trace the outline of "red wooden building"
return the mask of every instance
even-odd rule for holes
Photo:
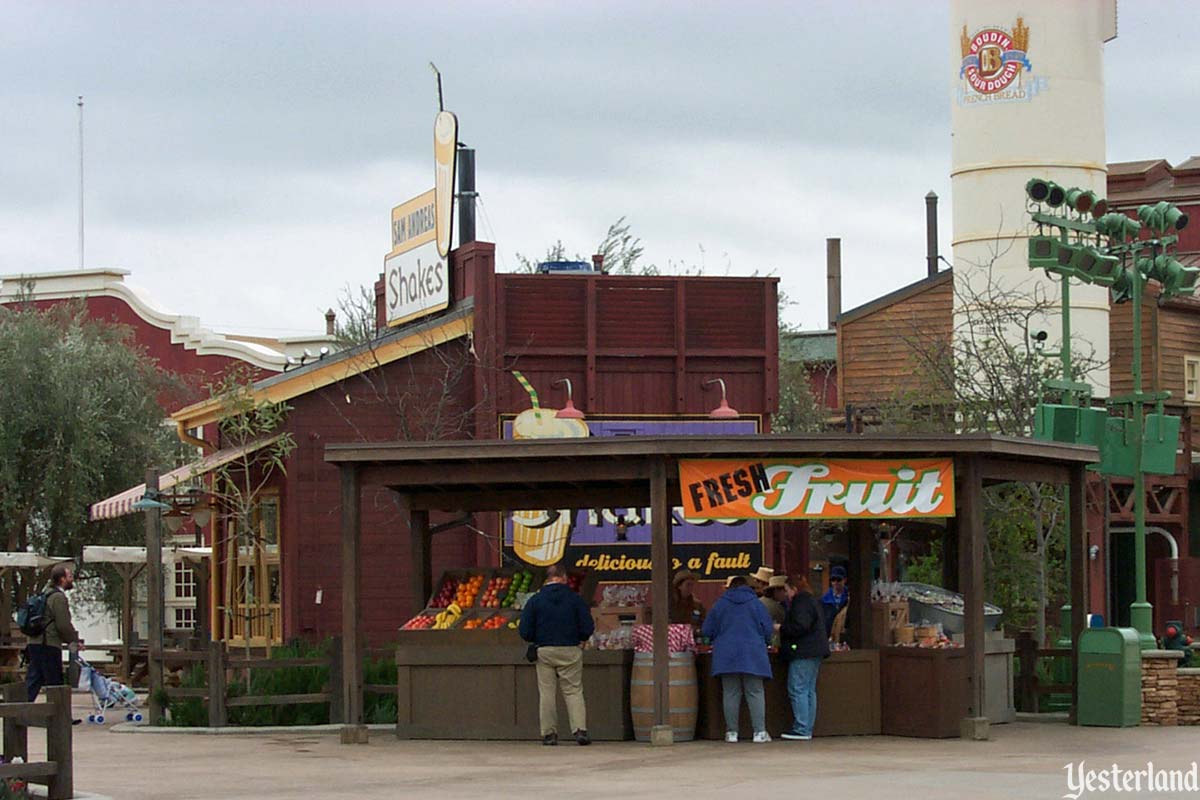
[[[266,497],[263,518],[274,547],[254,582],[262,587],[257,597],[235,596],[237,582],[226,580],[232,554],[218,553],[213,592],[214,628],[232,640],[246,634],[228,606],[248,602],[263,606],[253,617],[270,621],[249,632],[251,640],[328,636],[340,629],[340,503],[338,470],[324,462],[324,448],[330,443],[500,437],[504,420],[530,407],[530,397],[511,373],[519,369],[539,394],[544,407],[561,409],[566,399],[564,378],[571,381],[574,403],[589,419],[702,421],[722,397],[712,379],[724,380],[729,404],[765,431],[778,399],[777,279],[643,276],[496,274],[493,245],[474,242],[451,253],[452,299],[448,309],[383,332],[374,341],[260,381],[254,388],[261,398],[289,403],[287,426],[297,445]],[[382,487],[363,506],[363,624],[374,641],[386,641],[422,599],[411,597],[406,516]],[[433,539],[434,573],[451,567],[499,564],[503,544],[499,517],[478,515],[453,522]],[[173,417],[184,429],[211,424],[220,412],[216,403],[202,402],[177,411]],[[774,553],[779,544],[768,530],[761,544],[763,554]]]

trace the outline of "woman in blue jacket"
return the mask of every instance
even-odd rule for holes
[[[703,623],[702,634],[710,639],[713,645],[712,674],[721,676],[727,742],[737,742],[742,696],[746,699],[754,732],[753,741],[757,743],[770,742],[771,738],[766,731],[763,679],[772,677],[767,647],[774,633],[774,626],[767,611],[743,576],[732,578],[728,589],[716,602]]]

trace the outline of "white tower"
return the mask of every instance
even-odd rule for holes
[[[1031,231],[1024,187],[1030,177],[1045,177],[1066,188],[1078,187],[1106,197],[1103,43],[1116,37],[1116,0],[1023,0],[951,0],[951,50],[953,259],[956,285],[955,330],[966,320],[962,288],[985,286],[989,270],[995,285],[1045,293],[1060,310],[1058,282],[1027,268],[1027,239]],[[1108,297],[1105,288],[1075,284],[1069,289],[1073,350],[1108,361]],[[1102,397],[1108,395],[1108,371],[1106,365],[1087,376]],[[1061,334],[1060,317],[1046,320],[1051,343]]]

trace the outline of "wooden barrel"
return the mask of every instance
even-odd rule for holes
[[[673,730],[673,739],[677,742],[694,740],[698,709],[698,690],[694,654],[687,652],[670,654],[669,667],[669,722]],[[630,682],[630,697],[631,715],[636,741],[646,742],[650,740],[650,733],[654,720],[653,653],[635,653]]]

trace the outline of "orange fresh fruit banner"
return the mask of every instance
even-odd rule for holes
[[[739,518],[744,519],[822,519],[954,517],[955,511],[953,460],[943,459],[879,460],[838,459],[681,460],[678,466],[684,516],[691,519]]]

